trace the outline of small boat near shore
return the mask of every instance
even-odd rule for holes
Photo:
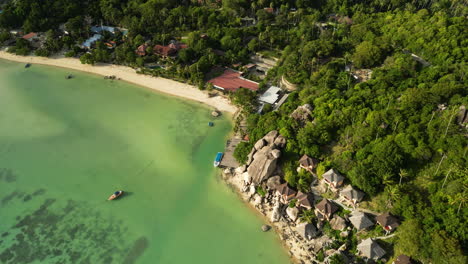
[[[70,74],[66,76],[66,79],[71,79],[74,77],[72,76],[74,75]]]
[[[223,152],[218,152],[214,161],[214,167],[218,167],[219,166],[224,154]]]
[[[25,65],[25,68],[29,68],[31,65],[32,64],[28,63]]]
[[[124,191],[120,190],[115,192],[108,198],[108,200],[112,200],[116,199],[121,196],[123,195]]]

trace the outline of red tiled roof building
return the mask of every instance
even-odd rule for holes
[[[236,71],[231,69],[226,69],[222,75],[214,78],[208,81],[208,82],[213,84],[214,87],[222,90],[231,91],[235,91],[242,87],[250,90],[257,91],[260,85],[256,82],[245,79],[241,77],[241,72]]]

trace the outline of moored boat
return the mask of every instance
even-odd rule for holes
[[[109,200],[113,200],[121,196],[122,194],[123,196],[124,191],[119,190],[119,191],[114,192],[108,199]]]
[[[31,65],[32,64],[28,63],[25,65],[25,68],[29,68]]]
[[[221,161],[223,157],[223,152],[218,152],[215,159],[214,164],[215,167],[218,167],[219,166]]]

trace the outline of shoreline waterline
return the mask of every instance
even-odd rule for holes
[[[204,105],[159,93],[153,93],[142,87],[123,82],[108,81],[96,75],[74,72],[77,77],[73,81],[66,80],[67,70],[38,65],[25,70],[24,64],[0,60],[0,101],[4,109],[0,119],[5,126],[0,126],[0,154],[2,158],[0,169],[1,211],[6,212],[1,224],[0,263],[18,263],[27,258],[45,262],[77,263],[88,258],[93,263],[114,263],[110,258],[130,263],[149,263],[154,261],[164,263],[267,263],[276,264],[289,263],[288,257],[273,233],[262,233],[258,228],[265,222],[254,214],[222,183],[217,182],[212,162],[214,153],[223,149],[227,134],[232,130],[232,119],[225,115],[219,118],[212,117],[208,108]],[[119,189],[126,190],[126,195],[114,203],[105,200],[111,192]],[[215,127],[208,127],[206,122],[216,120]],[[75,242],[56,244],[64,239]],[[183,248],[184,254],[177,253]]]
[[[136,73],[136,71],[130,67],[112,64],[99,63],[94,65],[81,64],[78,58],[67,58],[63,56],[48,57],[28,56],[20,56],[9,53],[4,50],[0,50],[0,59],[24,63],[38,64],[75,70],[83,72],[95,74],[103,76],[109,76],[113,75],[123,81],[140,86],[169,95],[187,99],[201,103],[215,108],[220,111],[234,114],[239,109],[230,103],[228,99],[218,96],[214,97],[210,97],[205,93],[194,86],[169,79],[141,74]]]

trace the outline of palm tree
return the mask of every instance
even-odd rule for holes
[[[392,177],[393,175],[392,174],[387,172],[387,173],[384,174],[382,179],[382,183],[387,186],[392,185],[394,183]]]
[[[465,183],[464,185],[464,189],[463,193],[458,193],[455,195],[451,197],[449,197],[449,201],[451,205],[457,204],[458,203],[459,205],[457,211],[457,216],[459,213],[461,208],[465,206],[468,200],[468,197],[465,195],[467,187],[468,187]]]
[[[301,222],[303,222],[312,223],[313,221],[316,217],[314,212],[311,208],[311,210],[305,210],[301,212],[300,217]]]
[[[393,203],[399,199],[400,199],[401,195],[400,189],[399,186],[393,185],[395,186],[387,186],[386,190],[388,198],[387,205],[387,207],[392,206],[393,206]]]
[[[400,178],[399,182],[399,186],[401,185],[402,179],[408,177],[409,174],[408,173],[405,169],[400,169],[399,174]]]

